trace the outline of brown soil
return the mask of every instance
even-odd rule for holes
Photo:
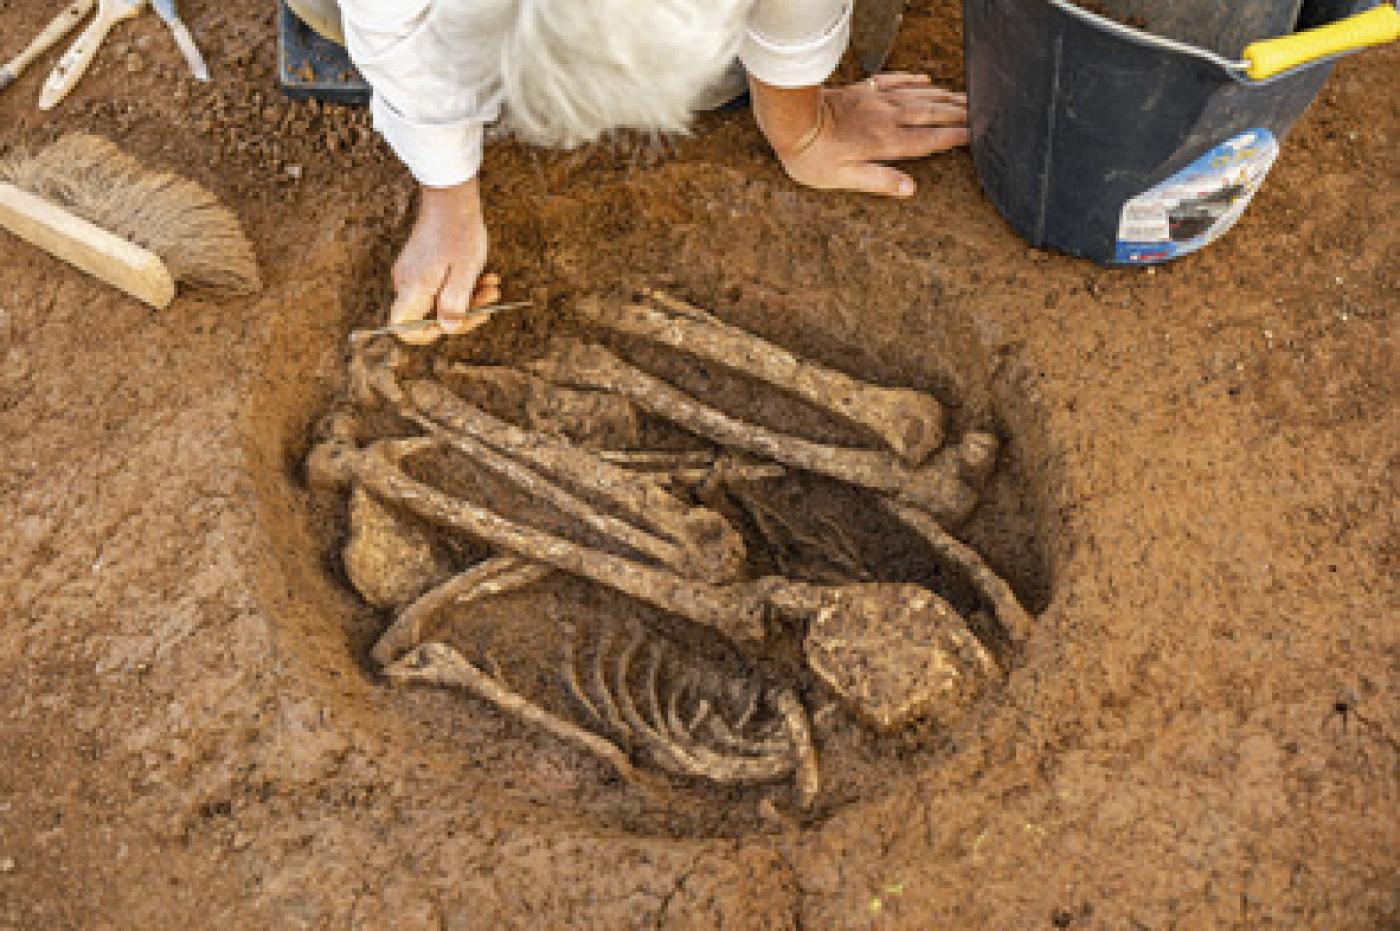
[[[1026,248],[982,199],[965,152],[915,166],[922,193],[904,205],[803,191],[785,181],[744,112],[706,116],[688,141],[557,154],[495,144],[484,181],[497,265],[533,312],[497,323],[462,353],[515,357],[536,350],[571,297],[644,282],[665,285],[774,340],[873,380],[928,389],[955,405],[955,424],[994,423],[1010,451],[967,536],[1044,613],[1001,690],[962,719],[910,742],[833,747],[857,775],[821,813],[789,826],[758,819],[752,797],[702,792],[650,809],[591,761],[456,694],[389,688],[370,673],[365,650],[384,620],[347,591],[334,551],[339,511],[313,502],[300,469],[314,419],[342,390],[345,332],[376,319],[387,295],[386,269],[412,211],[412,186],[358,114],[284,102],[273,87],[272,12],[192,0],[181,5],[217,74],[210,88],[192,84],[153,15],[119,28],[71,100],[47,116],[32,106],[51,55],[0,98],[0,148],[87,128],[216,189],[247,221],[269,284],[260,300],[222,303],[190,296],[156,315],[12,239],[0,240],[0,611],[0,747],[0,927],[447,927],[1387,927],[1399,918],[1394,525],[1396,232],[1397,48],[1343,63],[1240,227],[1205,252],[1155,272],[1115,272]],[[596,590],[565,583],[499,608],[500,652],[613,608]],[[914,2],[891,64],[960,82],[956,3]],[[53,12],[46,4],[0,0],[7,56]]]
[[[1109,18],[1126,25],[1142,29],[1148,28],[1148,23],[1144,17],[1125,14],[1115,11],[1098,0],[1083,0],[1075,5],[1092,12]]]

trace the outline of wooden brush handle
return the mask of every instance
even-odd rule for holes
[[[87,70],[110,30],[119,22],[134,17],[145,4],[145,0],[100,0],[96,16],[75,42],[64,55],[49,76],[41,92],[39,106],[41,110],[50,110],[65,98]]]
[[[158,309],[168,306],[175,294],[175,285],[169,271],[159,256],[79,217],[53,203],[7,183],[0,183],[0,225],[34,245]]]
[[[97,0],[76,0],[72,4],[54,18],[31,42],[27,47],[0,69],[0,89],[4,88],[15,81],[32,62],[46,52],[73,29],[96,5]]]

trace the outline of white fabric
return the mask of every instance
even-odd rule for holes
[[[477,35],[483,16],[511,9],[500,0],[340,0],[349,53],[374,90],[372,112],[376,127],[421,184],[436,187],[452,186],[473,178],[481,165],[484,128],[501,116],[504,95],[501,89],[501,51]],[[785,88],[821,84],[833,72],[849,40],[851,0],[752,0],[745,31],[734,42],[744,66],[761,81]]]

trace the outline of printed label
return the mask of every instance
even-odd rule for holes
[[[1243,214],[1278,157],[1280,149],[1277,139],[1267,129],[1256,129],[1241,134],[1220,145],[1162,183],[1124,204],[1120,218],[1116,256],[1119,263],[1149,264],[1171,260],[1202,248],[1228,231]]]

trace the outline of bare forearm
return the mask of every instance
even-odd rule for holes
[[[420,214],[426,217],[460,221],[466,219],[479,221],[482,212],[481,208],[479,184],[477,178],[473,178],[455,186],[439,187],[421,186]]]

